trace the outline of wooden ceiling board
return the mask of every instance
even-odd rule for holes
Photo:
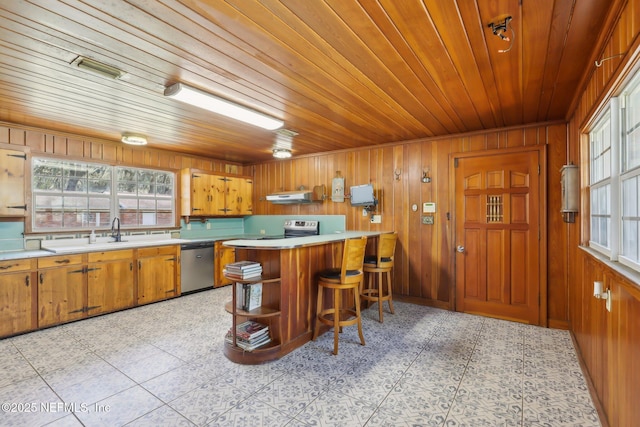
[[[620,0],[541,1],[527,0],[312,0],[239,0],[217,1],[191,0],[13,0],[0,3],[0,121],[116,141],[124,131],[146,134],[151,147],[248,164],[270,160],[277,134],[245,124],[163,97],[165,86],[180,81],[284,120],[286,128],[298,132],[291,145],[295,156],[566,118],[587,73],[602,24],[626,3]],[[72,63],[80,56],[98,60],[127,72],[119,80],[112,80],[79,69]],[[498,53],[508,45],[487,29],[487,22],[506,14],[513,16],[512,24],[516,36],[510,52]]]

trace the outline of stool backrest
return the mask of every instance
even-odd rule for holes
[[[377,253],[377,268],[388,268],[393,267],[395,250],[397,240],[398,236],[396,231],[391,233],[380,234],[379,239]]]
[[[363,273],[363,266],[367,240],[367,236],[362,236],[364,237],[345,240],[341,270],[341,283],[351,283],[357,281],[359,282]]]

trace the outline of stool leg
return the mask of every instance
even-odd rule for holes
[[[316,341],[319,332],[320,324],[321,323],[319,319],[321,315],[322,308],[323,302],[323,292],[324,288],[322,286],[318,286],[318,291],[316,316],[313,336],[311,340]]]
[[[387,275],[388,295],[388,302],[390,310],[391,313],[394,314],[394,311],[392,299],[392,286],[391,275],[391,271],[387,271]]]
[[[340,328],[340,290],[336,289],[334,291],[334,349],[333,354],[336,355],[338,354],[338,344]]]
[[[358,295],[356,295],[355,300],[355,305],[357,321],[357,324],[359,336],[361,343],[361,345],[365,346],[365,342],[362,329],[361,315],[360,308],[360,299]]]
[[[383,299],[382,301],[383,293],[382,294],[383,277],[382,272],[379,271],[377,275],[378,284],[377,294],[379,309],[379,322],[383,324]]]

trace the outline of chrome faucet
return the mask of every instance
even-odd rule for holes
[[[112,233],[111,237],[113,237],[115,242],[121,242],[122,238],[120,230],[120,221],[119,217],[115,217],[112,222],[111,229],[111,233]],[[116,226],[116,220],[117,222],[117,229]]]

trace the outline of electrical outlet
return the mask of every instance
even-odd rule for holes
[[[209,230],[211,229],[211,224],[212,223],[208,222],[206,224],[206,229]]]
[[[267,232],[263,229],[260,230],[260,235],[265,235],[266,233]]]
[[[380,224],[381,222],[381,215],[372,215],[371,218],[371,223],[374,224]]]
[[[189,222],[186,227],[188,229],[186,230],[191,230],[191,225]]]
[[[362,212],[362,216],[364,217],[368,216],[368,213],[366,208],[363,208]]]
[[[433,215],[426,215],[422,216],[422,224],[431,225],[435,224],[434,223],[434,219]]]

